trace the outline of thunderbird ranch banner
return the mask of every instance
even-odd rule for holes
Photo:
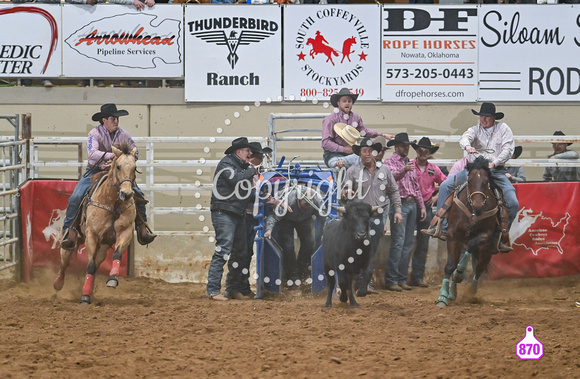
[[[282,64],[281,51],[282,26],[281,7],[273,5],[269,6],[227,6],[219,5],[186,6],[185,19],[186,62],[185,97],[186,101],[281,101],[281,68]]]

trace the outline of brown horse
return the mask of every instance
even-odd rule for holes
[[[471,286],[471,293],[476,294],[479,279],[487,268],[493,254],[497,252],[500,228],[498,216],[499,212],[499,201],[494,193],[493,179],[486,159],[480,155],[473,163],[467,165],[468,175],[468,182],[460,186],[453,194],[453,203],[449,210],[448,219],[448,232],[447,243],[448,257],[445,269],[445,274],[439,296],[436,302],[439,307],[444,307],[448,305],[448,300],[454,300],[457,296],[457,283],[461,283],[465,277],[465,272],[471,256],[474,276]]]
[[[103,175],[97,174],[92,177],[99,181],[96,189],[89,191],[90,196],[84,209],[86,219],[81,227],[84,231],[88,263],[86,277],[80,304],[90,304],[96,271],[107,256],[108,249],[114,245],[113,264],[106,286],[115,288],[118,284],[118,276],[122,254],[132,240],[136,212],[132,189],[136,170],[136,156],[137,148],[130,149],[129,145],[123,144],[119,148],[113,147],[112,149],[115,156],[108,173]],[[61,256],[60,269],[53,285],[56,290],[61,290],[64,284],[65,272],[69,264],[72,251],[61,249]]]

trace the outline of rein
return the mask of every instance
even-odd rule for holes
[[[467,193],[467,199],[470,206],[473,209],[472,197],[475,195],[482,195],[484,198],[484,206],[488,199],[490,197],[481,191],[477,191],[470,193],[466,181],[455,191],[453,199],[454,203],[464,212],[471,222],[476,223],[482,220],[496,215],[500,208],[497,206],[490,210],[484,212],[480,215],[476,216],[473,211],[470,211],[466,205],[460,200],[458,196],[463,189],[466,189]]]
[[[121,203],[126,203],[124,208],[120,208],[116,206],[112,207],[112,206],[95,201],[93,197],[100,186],[107,180],[108,180],[109,174],[107,173],[100,179],[87,203],[87,206],[91,206],[90,205],[106,210],[111,213],[116,213],[119,215],[121,214],[133,206],[134,206],[135,202],[133,201],[130,202],[127,200]],[[117,186],[119,189],[123,182],[127,181],[132,182],[132,180],[128,178],[121,181]],[[119,200],[116,200],[115,203],[116,204]]]

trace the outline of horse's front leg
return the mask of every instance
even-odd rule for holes
[[[448,238],[447,243],[448,256],[447,261],[445,268],[445,275],[441,287],[438,299],[436,301],[437,307],[443,308],[447,306],[449,297],[450,285],[450,278],[453,272],[458,265],[462,244],[453,240]]]
[[[53,283],[54,290],[60,291],[64,287],[65,273],[67,268],[70,262],[70,258],[73,250],[67,250],[60,248],[60,268],[56,278]]]
[[[87,272],[80,302],[82,304],[91,304],[91,296],[93,291],[96,272],[101,264],[107,256],[108,246],[91,241],[94,237],[92,237],[87,239],[86,245],[88,258]]]
[[[483,250],[482,248],[481,252],[485,251],[485,253],[480,253],[478,259],[473,259],[473,265],[474,277],[470,287],[470,295],[474,296],[477,293],[478,285],[482,275],[488,266],[492,255],[488,252],[495,251],[489,249]],[[495,248],[492,245],[491,249]]]
[[[113,260],[111,269],[107,281],[106,286],[112,288],[116,288],[118,285],[118,278],[120,271],[120,267],[121,263],[122,255],[126,248],[128,247],[133,236],[133,225],[131,221],[131,225],[124,227],[123,230],[116,230],[117,239],[115,251],[112,257]]]

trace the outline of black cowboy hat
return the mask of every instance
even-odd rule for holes
[[[565,136],[565,134],[561,131],[555,131],[553,135],[556,136]],[[567,143],[568,146],[572,145],[572,143]]]
[[[336,94],[331,95],[330,100],[330,104],[331,102],[332,106],[337,107],[338,105],[338,100],[343,96],[349,96],[352,98],[353,104],[355,103],[359,95],[357,94],[352,94],[348,88],[343,88]]]
[[[388,147],[398,144],[403,144],[412,145],[416,143],[416,140],[415,140],[411,142],[409,141],[408,134],[405,132],[401,133],[399,133],[395,135],[394,139],[388,141],[387,144]]]
[[[431,154],[434,154],[439,148],[440,147],[436,145],[432,145],[430,139],[427,137],[422,137],[419,141],[417,144],[414,143],[410,145],[416,150],[418,149],[416,148],[424,148],[429,149]]]
[[[92,116],[92,120],[95,121],[99,121],[103,118],[107,118],[112,116],[116,117],[125,116],[129,114],[126,110],[118,110],[116,105],[111,103],[109,103],[101,106],[101,111],[96,113]]]
[[[523,150],[523,147],[521,146],[516,146],[514,150],[513,157],[512,159],[517,159],[521,154]]]
[[[239,149],[248,148],[252,149],[250,148],[252,147],[248,141],[249,140],[245,137],[238,137],[232,141],[232,145],[225,150],[224,154],[230,154],[234,152]]]
[[[496,120],[500,120],[504,117],[504,113],[500,112],[496,112],[496,108],[494,104],[489,102],[485,102],[481,105],[479,113],[472,109],[472,113],[475,115],[482,116],[494,116]]]
[[[377,153],[381,152],[382,148],[382,143],[378,142],[373,143],[373,140],[369,138],[365,137],[357,144],[352,145],[352,149],[353,151],[356,155],[360,155],[360,154],[362,147],[372,147]]]
[[[262,147],[260,143],[258,142],[251,142],[249,143],[252,153],[262,154],[268,154],[272,153],[272,149],[269,147]]]

